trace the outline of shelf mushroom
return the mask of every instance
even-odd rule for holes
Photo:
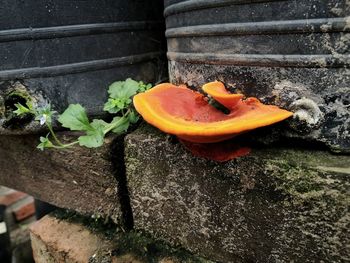
[[[293,115],[292,112],[281,109],[276,106],[262,104],[257,98],[251,98],[243,99],[243,94],[230,94],[221,82],[215,81],[206,84],[202,87],[203,91],[209,95],[215,100],[227,108],[230,112],[226,114],[210,105],[206,97],[200,93],[192,90],[183,85],[178,86],[168,83],[158,85],[144,93],[140,93],[134,97],[134,104],[136,109],[146,121],[164,132],[175,135],[183,140],[196,143],[213,143],[223,141],[254,129],[272,124],[283,120]]]
[[[238,135],[260,127],[267,126],[290,117],[293,113],[271,105],[265,105],[255,98],[251,98],[243,99],[243,94],[232,94],[227,91],[221,82],[216,81],[205,84],[201,89],[206,93],[229,110],[228,115],[209,104],[208,98],[198,92],[192,90],[183,85],[178,86],[168,83],[158,85],[144,93],[137,94],[134,98],[134,105],[136,109],[148,123],[158,128],[164,132],[175,135],[179,138],[183,145],[195,155],[222,162],[241,156],[248,154],[251,150],[246,147],[242,147],[235,142],[229,141],[225,141]]]

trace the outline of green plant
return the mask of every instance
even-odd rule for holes
[[[58,117],[58,121],[65,127],[73,131],[83,131],[85,134],[78,137],[75,141],[68,143],[62,143],[56,135],[53,129],[52,124],[53,119],[57,112],[52,110],[50,105],[40,108],[33,107],[32,103],[27,103],[23,105],[19,103],[15,104],[17,109],[13,112],[18,116],[22,115],[31,114],[35,116],[35,120],[39,121],[41,125],[46,125],[50,132],[44,137],[40,137],[40,144],[36,147],[43,151],[46,148],[56,148],[61,149],[71,147],[76,144],[90,148],[95,148],[103,145],[104,137],[110,132],[121,134],[126,132],[130,125],[135,123],[139,120],[139,115],[135,110],[132,103],[132,97],[136,94],[150,89],[153,85],[143,83],[142,81],[138,82],[129,78],[124,81],[118,81],[111,84],[108,90],[109,96],[108,100],[104,105],[104,110],[112,114],[117,114],[110,123],[100,119],[95,119],[90,122],[84,107],[79,104],[70,104],[66,110]]]

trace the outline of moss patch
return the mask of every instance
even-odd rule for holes
[[[158,240],[153,239],[151,236],[141,231],[132,231],[119,236],[117,244],[118,244],[118,249],[115,251],[116,255],[122,255],[130,253],[134,254],[144,262],[154,263],[158,262],[162,259],[166,258],[170,259],[174,262],[194,262],[196,263],[213,262],[194,256],[186,250],[180,247],[173,247],[166,243]]]
[[[33,100],[23,85],[17,84],[19,85],[15,85],[13,89],[5,95],[2,102],[0,100],[0,113],[5,119],[2,125],[4,128],[17,129],[22,128],[33,120],[34,115],[29,113],[22,116],[17,116],[14,112],[16,108],[15,104],[19,103],[25,105],[28,103],[33,103]]]

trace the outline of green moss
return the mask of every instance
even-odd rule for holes
[[[4,100],[2,96],[0,96],[0,118],[4,118],[5,116],[5,105]]]
[[[292,149],[284,148],[279,148],[267,149],[264,154],[276,161],[283,160],[282,165],[285,163],[291,165],[297,166],[316,167],[322,166],[333,167],[342,167],[349,168],[350,159],[350,155],[342,154],[344,155],[334,154],[326,151],[314,150],[308,150],[296,147]]]
[[[16,97],[21,98],[28,102],[33,102],[33,100],[32,98],[27,91],[23,88],[16,87],[16,88],[7,94],[6,93],[5,100],[11,97]]]
[[[4,96],[3,103],[0,103],[0,115],[6,118],[3,124],[4,128],[21,128],[32,121],[34,117],[33,114],[28,113],[21,116],[18,116],[12,111],[17,110],[15,104],[19,103],[25,105],[28,103],[33,103],[33,99],[25,89],[24,87],[17,85],[16,87]]]
[[[349,196],[346,189],[349,187],[348,183],[340,183],[340,180],[336,178],[343,175],[340,174],[325,172],[317,168],[320,166],[310,167],[306,167],[302,165],[296,165],[284,160],[271,160],[267,162],[266,169],[267,173],[268,173],[275,178],[275,189],[280,191],[287,196],[290,203],[296,205],[303,205],[311,203],[315,206],[325,206],[342,207],[348,203],[349,203]],[[324,165],[330,164],[329,162],[325,162]]]
[[[52,214],[55,218],[62,220],[66,220],[69,222],[83,225],[89,230],[94,233],[98,234],[102,234],[108,239],[113,239],[115,234],[119,232],[124,231],[120,227],[113,223],[111,219],[98,215],[98,214],[90,216],[85,216],[71,210],[61,209],[56,209]]]
[[[277,189],[282,190],[290,195],[295,196],[300,196],[303,194],[314,191],[319,191],[323,189],[321,183],[322,179],[319,177],[317,172],[308,169],[304,169],[301,167],[291,165],[287,163],[282,163],[280,162],[277,164],[272,161],[268,166],[269,170],[273,171],[273,174],[277,179],[278,184],[276,186]]]
[[[159,260],[165,258],[169,258],[176,262],[191,262],[198,263],[213,262],[192,255],[191,253],[180,247],[173,247],[166,243],[158,240],[153,239],[150,235],[140,231],[131,231],[119,236],[117,244],[118,244],[118,249],[115,251],[116,255],[122,255],[126,254],[131,253],[135,255],[141,260],[145,262],[154,263],[159,262]]]

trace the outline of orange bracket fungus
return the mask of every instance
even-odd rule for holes
[[[148,123],[158,128],[164,132],[178,136],[181,140],[185,141],[184,145],[192,151],[195,155],[206,156],[214,160],[225,161],[248,153],[249,150],[235,149],[236,154],[232,153],[228,154],[226,149],[224,155],[229,156],[216,158],[213,153],[207,155],[201,150],[210,151],[211,146],[214,152],[218,152],[221,146],[213,144],[219,142],[229,139],[238,135],[260,127],[267,126],[285,119],[292,116],[292,112],[281,109],[276,106],[262,104],[257,98],[251,98],[243,99],[243,94],[232,94],[227,91],[221,82],[215,81],[206,84],[202,87],[203,91],[209,95],[215,100],[227,108],[230,112],[226,114],[217,109],[208,103],[208,99],[203,95],[190,89],[183,85],[178,86],[168,83],[158,85],[144,93],[140,93],[134,97],[134,104],[136,109]],[[201,149],[199,155],[197,149]],[[197,144],[207,144],[202,146]]]

